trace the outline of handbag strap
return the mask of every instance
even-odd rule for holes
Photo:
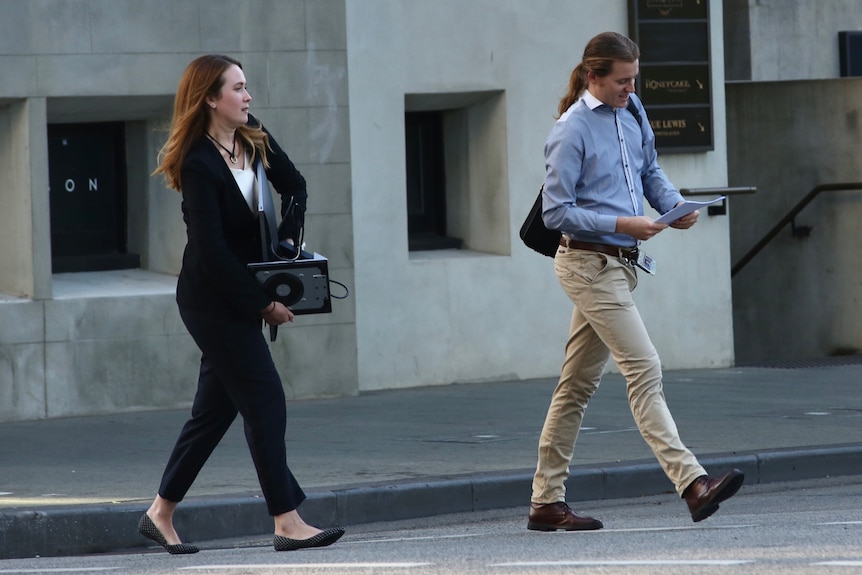
[[[298,207],[292,195],[282,223],[289,218],[293,218],[297,224],[297,237],[292,238],[297,249],[294,256],[287,258],[280,256],[278,248],[279,242],[279,227],[276,223],[276,213],[265,169],[262,161],[258,161],[256,173],[256,187],[258,198],[258,213],[260,225],[262,261],[285,260],[297,260],[301,258],[304,233],[304,226],[299,224],[299,218],[295,216],[295,211]],[[266,244],[269,237],[269,245]]]
[[[257,197],[258,217],[260,227],[261,239],[261,243],[262,261],[271,261],[275,252],[272,248],[267,246],[267,237],[277,241],[277,229],[275,209],[272,199],[267,177],[263,163],[260,158],[257,158],[256,180],[256,184],[255,188]]]
[[[258,217],[260,229],[262,261],[272,261],[276,255],[273,242],[277,242],[277,230],[275,210],[263,162],[259,156],[257,160],[256,183],[255,189],[257,193]],[[276,341],[278,327],[274,325],[269,325],[270,341]],[[267,244],[267,237],[272,238],[271,244]]]

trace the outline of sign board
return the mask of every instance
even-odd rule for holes
[[[630,35],[640,48],[640,72],[637,82],[637,91],[643,102],[651,125],[656,135],[656,149],[663,153],[678,153],[714,150],[713,140],[709,10],[708,0],[630,0],[631,31]]]

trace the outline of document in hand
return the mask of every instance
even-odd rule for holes
[[[713,204],[718,203],[725,200],[726,196],[722,196],[712,200],[704,202],[690,201],[685,201],[672,209],[655,220],[656,223],[669,224],[688,214],[701,208]]]

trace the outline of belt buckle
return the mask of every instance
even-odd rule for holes
[[[628,265],[633,266],[637,260],[638,256],[638,247],[636,246],[633,248],[627,249],[622,247],[618,248],[619,253],[619,257],[622,261]]]

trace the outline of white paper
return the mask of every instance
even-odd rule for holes
[[[721,201],[725,200],[726,196],[722,196],[712,200],[703,202],[691,201],[685,201],[672,209],[655,220],[656,223],[669,224],[705,206],[721,202]]]

